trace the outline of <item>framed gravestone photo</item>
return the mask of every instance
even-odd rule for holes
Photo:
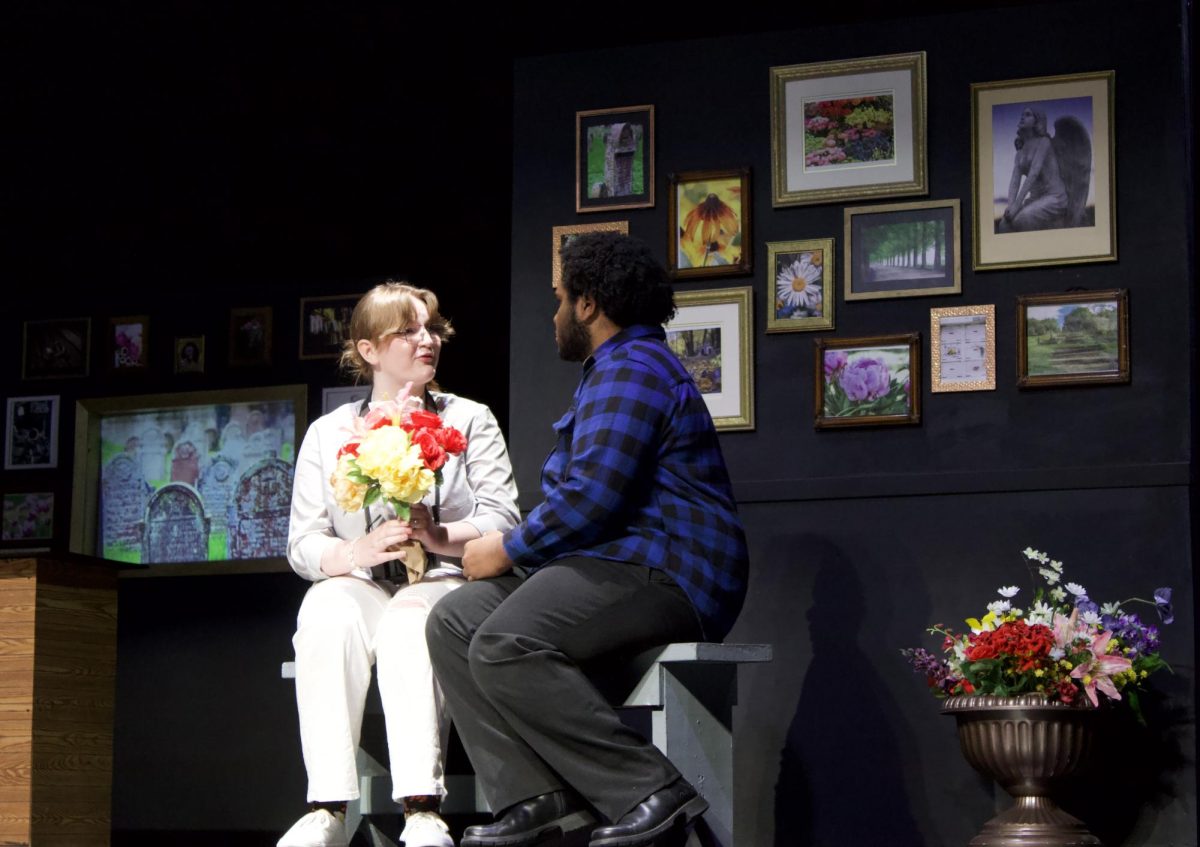
[[[260,388],[83,400],[76,405],[76,441],[70,550],[115,561],[151,566],[135,575],[218,573],[284,570],[294,462],[304,429],[307,391],[305,385]]]
[[[653,207],[655,202],[654,150],[654,105],[643,105],[619,108],[576,112],[576,212],[607,211]]]

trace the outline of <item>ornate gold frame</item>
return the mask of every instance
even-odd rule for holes
[[[995,307],[992,303],[985,305],[935,308],[930,309],[930,366],[931,388],[932,393],[996,390]],[[985,320],[985,346],[984,357],[985,379],[945,383],[941,379],[941,319],[946,318],[982,316]]]
[[[585,233],[600,232],[617,232],[629,235],[629,221],[624,221],[607,222],[588,224],[553,226],[552,230],[551,261],[551,271],[552,287],[557,288],[562,279],[562,270],[561,253],[562,241],[564,237]]]

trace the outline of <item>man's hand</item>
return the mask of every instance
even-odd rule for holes
[[[484,579],[498,576],[510,570],[513,564],[503,547],[503,534],[497,531],[490,531],[479,538],[468,541],[465,546],[462,560],[463,572],[468,580]]]

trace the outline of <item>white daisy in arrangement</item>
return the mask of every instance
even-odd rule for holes
[[[1011,599],[1017,595],[1020,589],[1016,586],[1006,586],[998,589],[998,593],[1003,597]]]
[[[1084,587],[1077,583],[1069,582],[1065,584],[1066,590],[1076,597],[1086,596],[1086,591]]]

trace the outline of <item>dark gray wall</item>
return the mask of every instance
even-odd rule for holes
[[[962,762],[950,723],[898,655],[899,647],[929,643],[923,628],[979,613],[997,585],[1026,583],[1020,550],[1030,544],[1066,561],[1069,575],[1101,598],[1122,598],[1172,584],[1180,600],[1180,618],[1166,633],[1166,655],[1176,669],[1146,736],[1125,731],[1104,774],[1120,786],[1075,797],[1072,804],[1110,844],[1195,844],[1194,644],[1189,516],[1190,396],[1189,173],[1180,5],[1166,1],[1078,3],[783,32],[520,60],[515,69],[511,381],[511,445],[524,507],[537,503],[539,465],[551,444],[550,425],[569,401],[579,368],[555,361],[548,250],[552,225],[623,219],[664,258],[667,243],[665,177],[668,172],[750,165],[753,171],[754,277],[677,285],[677,291],[753,284],[755,304],[756,431],[721,436],[751,542],[753,583],[733,640],[775,644],[775,663],[745,671],[737,723],[737,800],[745,845],[845,844],[946,845],[964,843],[991,813],[994,791]],[[920,330],[926,352],[930,306],[996,303],[998,388],[995,392],[930,395],[926,377],[920,427],[817,432],[812,425],[813,334],[765,335],[766,241],[834,236],[842,246],[842,205],[771,209],[769,66],[927,50],[930,198],[963,200],[963,254],[970,256],[970,83],[1115,68],[1119,263],[976,274],[964,267],[962,296],[838,303],[836,338]],[[1076,287],[1130,289],[1134,381],[1127,386],[1018,392],[1015,386],[1015,297]],[[578,216],[573,207],[574,112],[642,103],[656,105],[658,202],[654,209]]]

